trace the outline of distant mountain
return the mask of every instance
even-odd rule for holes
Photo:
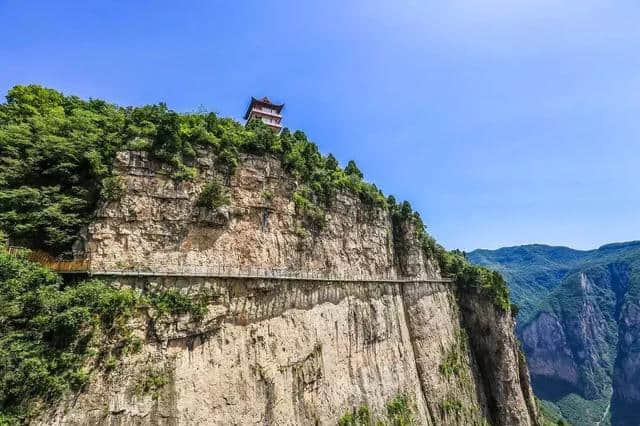
[[[604,245],[596,250],[583,251],[537,244],[502,248],[497,250],[476,250],[467,254],[470,262],[502,272],[510,287],[513,300],[521,309],[518,319],[518,334],[527,357],[536,394],[555,405],[572,423],[580,425],[640,425],[640,241]]]

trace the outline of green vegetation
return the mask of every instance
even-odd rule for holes
[[[381,191],[374,185],[363,181],[363,175],[352,160],[343,171],[339,166],[335,158],[331,155],[325,157],[319,151],[315,144],[308,141],[306,136],[301,130],[291,134],[286,128],[280,136],[280,144],[282,151],[281,158],[286,170],[293,174],[299,185],[293,197],[297,211],[305,221],[306,225],[313,230],[321,230],[325,223],[325,210],[332,205],[336,194],[340,191],[348,191],[359,197],[365,205],[373,208],[378,207],[382,208],[386,206],[386,201]]]
[[[405,201],[399,204],[396,203],[395,197],[389,196],[386,201],[390,211],[392,222],[395,242],[402,247],[402,239],[401,237],[404,233],[403,227],[410,226],[414,233],[413,237],[419,242],[423,251],[428,258],[436,258],[441,251],[444,251],[427,232],[424,224],[419,213],[413,210],[409,202]]]
[[[457,250],[447,252],[441,249],[438,252],[438,258],[442,271],[453,276],[462,290],[467,289],[474,289],[492,300],[495,306],[505,312],[510,312],[511,306],[507,285],[501,274],[495,271],[491,271],[483,267],[471,265],[467,260],[465,254]]]
[[[21,257],[7,254],[6,250],[0,248],[0,423],[18,423],[24,418],[35,414],[41,406],[55,401],[67,391],[80,389],[89,378],[90,358],[96,363],[107,353],[120,353],[132,343],[126,321],[132,316],[140,298],[131,290],[113,288],[97,280],[91,280],[72,286],[65,286],[57,275]]]
[[[448,379],[452,376],[459,377],[462,373],[464,371],[465,353],[467,349],[467,336],[463,330],[459,330],[457,334],[456,339],[452,345],[447,351],[444,359],[438,368],[441,374]]]
[[[405,394],[401,393],[386,405],[386,411],[387,425],[394,426],[407,426],[417,424],[414,416],[415,408],[411,399]]]
[[[226,188],[220,183],[218,179],[214,178],[205,185],[197,201],[196,206],[203,207],[210,209],[214,209],[229,204],[230,200]]]
[[[112,201],[120,199],[124,195],[125,191],[124,181],[122,177],[118,176],[110,176],[102,179],[102,188],[101,193],[102,197],[106,200]]]
[[[174,289],[170,289],[159,292],[152,293],[148,298],[151,305],[161,316],[190,314],[195,321],[201,320],[206,314],[208,310],[206,301],[204,297],[194,296],[187,296]]]
[[[554,404],[547,401],[543,401],[536,398],[536,402],[538,406],[540,414],[542,417],[543,422],[543,426],[570,426],[570,423],[564,419],[560,410]]]
[[[368,406],[364,405],[345,414],[338,421],[338,426],[410,426],[418,424],[415,418],[415,408],[411,399],[405,393],[400,393],[393,398],[386,406],[386,412],[383,417],[374,419]]]
[[[4,245],[0,244],[0,424],[16,424],[38,413],[41,408],[56,401],[68,391],[77,391],[86,383],[92,370],[101,366],[107,372],[115,368],[121,356],[139,351],[143,343],[133,335],[128,323],[138,309],[151,306],[162,316],[190,314],[193,320],[199,320],[207,313],[206,298],[200,296],[188,297],[175,290],[160,291],[147,296],[138,294],[129,289],[116,289],[98,280],[92,280],[66,285],[59,276],[49,270],[27,260],[25,255],[8,254]],[[156,392],[165,380],[158,374],[150,374],[138,386],[142,393]]]
[[[150,368],[144,371],[137,377],[132,390],[134,394],[139,398],[145,395],[150,395],[152,399],[157,400],[165,386],[170,383],[170,376],[167,370]]]
[[[13,244],[59,253],[69,249],[81,226],[87,224],[101,195],[110,200],[120,195],[119,181],[111,178],[113,161],[117,151],[127,148],[144,149],[175,167],[177,178],[184,178],[194,174],[183,164],[195,155],[194,146],[211,145],[218,141],[198,130],[217,125],[216,115],[199,116],[194,118],[184,117],[168,110],[164,104],[135,108],[121,108],[99,100],[84,101],[74,96],[65,96],[56,91],[32,85],[14,87],[7,93],[7,103],[0,105],[0,228],[7,233]]]
[[[352,411],[347,413],[341,417],[338,421],[338,426],[369,426],[374,424],[372,420],[370,410],[367,405],[363,405]]]
[[[440,405],[443,412],[448,415],[452,415],[453,414],[458,415],[462,412],[463,408],[463,404],[459,399],[455,398],[448,398],[443,400]]]
[[[562,414],[563,418],[569,420],[572,424],[579,425],[593,425],[598,423],[603,417],[609,403],[609,398],[604,398],[593,400],[588,400],[577,394],[569,394],[554,403]],[[610,424],[608,419],[605,418],[606,422],[602,424]]]
[[[326,211],[339,191],[351,192],[372,208],[386,206],[385,199],[379,189],[363,180],[362,172],[351,161],[343,171],[333,155],[323,156],[302,131],[290,132],[286,129],[279,136],[257,119],[244,127],[232,119],[219,118],[213,113],[178,114],[162,104],[123,108],[98,100],[87,101],[38,86],[14,86],[7,94],[7,102],[0,106],[0,229],[4,230],[14,245],[40,249],[56,254],[69,250],[81,227],[87,225],[99,199],[115,200],[122,196],[123,189],[122,180],[112,174],[115,154],[122,150],[148,151],[153,157],[170,165],[174,180],[189,180],[197,176],[196,160],[198,149],[214,153],[218,168],[228,175],[232,175],[240,162],[241,154],[270,155],[279,158],[286,169],[295,176],[298,186],[294,198],[297,210],[304,224],[311,230],[322,229]],[[200,203],[209,206],[224,202],[223,193],[213,181],[207,188]]]

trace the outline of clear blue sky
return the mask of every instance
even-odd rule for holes
[[[164,101],[176,111],[192,111],[202,105],[225,116],[240,117],[251,94],[285,102],[285,125],[305,131],[325,153],[332,152],[344,163],[354,158],[369,180],[401,199],[408,199],[422,214],[432,234],[449,248],[489,248],[535,242],[590,248],[607,242],[640,239],[640,3],[626,0],[556,0],[286,1],[38,1],[0,0],[0,92],[16,84],[38,83],[84,97],[97,97],[128,106]]]

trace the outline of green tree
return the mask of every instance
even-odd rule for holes
[[[350,160],[345,168],[345,173],[350,176],[354,176],[360,179],[364,178],[363,177],[363,174],[359,169],[356,164],[353,160]]]
[[[335,157],[331,154],[329,154],[326,159],[325,164],[325,166],[327,170],[332,172],[338,169],[339,168],[339,164]]]

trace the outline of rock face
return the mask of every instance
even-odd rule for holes
[[[640,305],[635,298],[629,297],[621,311],[620,322],[620,331],[618,347],[618,355],[613,377],[613,386],[614,392],[612,400],[612,424],[629,425],[637,424],[640,419],[640,367]]]
[[[525,343],[525,349],[528,354],[529,368],[532,375],[549,380],[557,380],[565,383],[565,387],[569,386],[576,390],[578,386],[578,368],[574,360],[572,352],[568,344],[564,329],[557,318],[546,312],[542,312],[539,317],[525,328],[522,334],[522,338]]]
[[[111,270],[139,268],[149,271],[197,267],[262,268],[310,271],[323,276],[380,277],[376,282],[329,280],[225,277],[110,276],[113,285],[130,286],[144,292],[173,288],[196,298],[207,294],[208,314],[197,322],[188,315],[153,321],[149,312],[142,312],[134,326],[144,342],[140,353],[124,356],[113,370],[95,373],[86,389],[47,414],[44,424],[231,424],[296,425],[333,424],[348,411],[367,403],[374,414],[384,413],[386,404],[400,393],[408,396],[419,425],[460,424],[539,425],[526,367],[515,340],[512,319],[478,294],[460,295],[453,284],[433,281],[441,277],[437,265],[423,254],[409,227],[394,237],[391,218],[385,210],[368,210],[355,198],[341,193],[329,212],[326,228],[314,231],[303,229],[291,199],[296,184],[280,167],[279,160],[248,156],[231,180],[217,174],[211,158],[200,159],[200,175],[194,182],[174,183],[162,168],[139,153],[120,153],[117,166],[127,185],[126,196],[101,207],[87,234],[86,249],[91,252],[93,267]],[[228,183],[232,205],[213,211],[194,207],[205,181],[215,177]],[[423,279],[419,282],[385,279],[403,276]]]
[[[588,399],[610,397],[611,375],[615,359],[609,346],[615,347],[617,336],[616,329],[610,323],[614,321],[615,299],[610,289],[596,286],[590,274],[601,284],[611,281],[611,273],[596,270],[577,274],[568,280],[568,286],[573,289],[572,307],[566,306],[553,313],[543,311],[532,321],[522,328],[522,337],[525,351],[528,355],[532,377],[540,395],[553,400],[564,393],[572,392],[582,394]],[[601,293],[611,297],[599,297]]]
[[[215,159],[204,155],[199,158],[200,177],[193,182],[176,183],[162,164],[148,160],[145,152],[123,152],[118,155],[115,167],[127,180],[127,193],[121,200],[103,205],[98,211],[96,221],[89,228],[88,249],[91,254],[93,267],[110,269],[139,268],[155,270],[159,268],[178,268],[184,265],[204,267],[255,268],[275,268],[339,274],[346,276],[395,276],[398,272],[393,250],[393,238],[389,216],[385,210],[364,208],[356,197],[341,192],[328,214],[327,225],[320,234],[308,231],[296,215],[292,196],[297,184],[282,169],[276,158],[246,156],[237,172],[230,178],[218,173],[213,166]],[[199,194],[207,181],[214,178],[229,183],[232,205],[212,211],[195,206]],[[409,250],[402,259],[410,259],[408,267],[413,275],[434,276],[437,271],[415,246],[413,251]]]

